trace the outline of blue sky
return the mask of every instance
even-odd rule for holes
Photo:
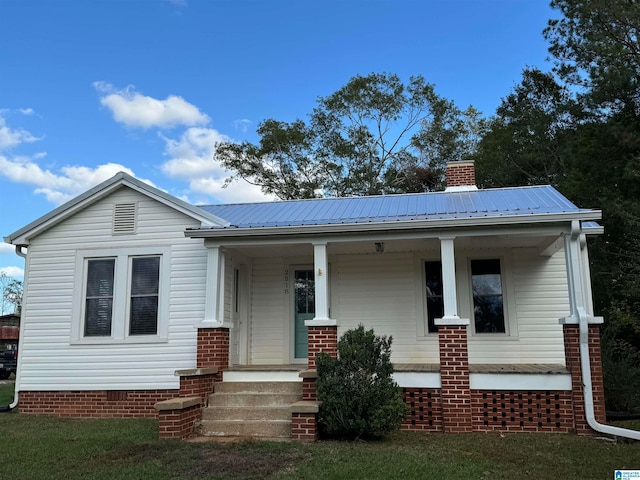
[[[1,0],[0,9],[0,236],[9,234],[98,183],[123,170],[193,203],[249,202],[263,198],[259,190],[241,181],[221,189],[227,174],[212,159],[212,147],[217,140],[256,141],[256,124],[267,118],[289,121],[307,117],[318,97],[331,94],[354,76],[378,72],[396,73],[405,81],[412,75],[423,75],[440,94],[464,108],[470,104],[489,116],[520,79],[521,70],[530,64],[548,70],[547,45],[541,34],[549,19],[558,16],[543,0],[324,0],[320,1],[188,0]],[[7,244],[0,244],[0,271],[22,279],[23,262]]]

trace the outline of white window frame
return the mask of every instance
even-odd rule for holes
[[[456,251],[455,259],[458,312],[459,318],[469,318],[469,335],[478,340],[518,340],[517,313],[515,307],[515,293],[512,275],[511,260],[508,253],[494,254],[485,251],[475,255],[471,250]],[[471,260],[482,260],[485,259],[496,259],[500,260],[502,283],[503,310],[505,318],[505,333],[476,333],[473,303],[471,267]],[[417,335],[418,339],[426,340],[432,338],[438,338],[438,333],[428,333],[428,316],[425,284],[426,280],[425,263],[429,261],[441,261],[440,256],[430,255],[415,255],[414,268],[414,273],[416,293]]]
[[[73,311],[73,319],[71,327],[71,343],[90,344],[137,343],[159,343],[168,341],[169,298],[170,268],[171,260],[169,247],[141,247],[139,248],[128,248],[81,250],[76,253],[76,260]],[[132,257],[159,256],[160,260],[158,303],[157,333],[148,335],[129,335],[130,313],[131,271]],[[115,258],[113,306],[112,307],[111,336],[84,336],[85,308],[85,301],[87,281],[87,269],[88,261],[103,258]]]
[[[470,324],[470,333],[475,340],[515,339],[518,339],[517,314],[515,307],[515,291],[513,286],[511,262],[509,256],[504,254],[497,255],[498,254],[483,253],[478,255],[470,254],[465,255],[465,270],[464,274],[466,278],[464,295],[469,299],[465,302],[468,309],[465,318],[469,318]],[[502,289],[503,311],[505,327],[505,332],[491,333],[477,333],[475,329],[475,323],[471,263],[472,260],[499,260],[500,266]]]

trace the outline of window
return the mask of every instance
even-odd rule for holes
[[[476,333],[506,333],[505,324],[501,265],[499,259],[483,259],[481,260],[470,260],[471,271],[473,302],[473,311],[475,330]]]
[[[85,307],[84,336],[111,336],[111,330],[113,303],[115,259],[112,258],[108,259],[98,259],[88,260],[87,265],[87,280]]]
[[[159,278],[160,256],[153,256],[151,257],[135,257],[131,259],[131,285],[129,335],[157,334],[157,329]]]
[[[443,293],[441,261],[425,261],[425,284],[427,313],[428,329],[428,333],[437,333],[438,329],[434,321],[437,318],[442,318],[444,314]]]
[[[72,340],[94,342],[123,341],[154,341],[166,339],[167,332],[168,290],[167,282],[163,282],[162,278],[168,278],[168,272],[162,273],[168,263],[168,251],[160,252],[156,249],[136,248],[119,250],[78,252],[77,259],[76,278],[83,283],[77,285],[77,303],[74,308],[76,320],[72,328]]]

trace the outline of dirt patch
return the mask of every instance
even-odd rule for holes
[[[199,480],[214,478],[225,479],[264,479],[277,472],[282,472],[292,469],[300,462],[310,459],[311,455],[289,447],[270,447],[257,442],[250,442],[239,444],[199,444],[180,442],[162,442],[158,444],[142,446],[136,449],[120,452],[117,460],[137,463],[147,460],[162,464],[169,474],[177,478]]]

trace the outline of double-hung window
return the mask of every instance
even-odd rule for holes
[[[167,252],[148,252],[144,249],[110,251],[105,255],[98,255],[103,252],[81,252],[78,259],[77,278],[82,279],[82,285],[78,294],[81,298],[76,309],[76,321],[72,330],[72,338],[77,341],[113,341],[161,340],[166,338],[166,311],[168,307],[168,294],[164,281],[163,268],[167,262]]]

